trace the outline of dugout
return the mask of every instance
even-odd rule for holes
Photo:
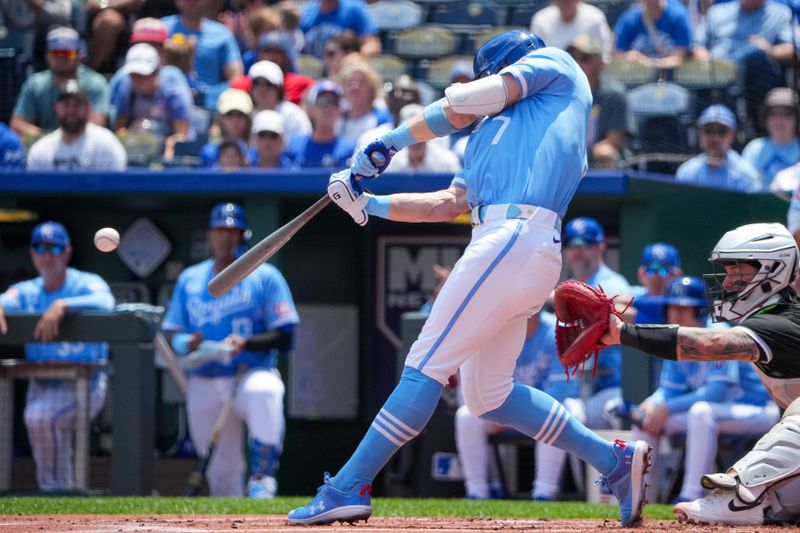
[[[287,433],[279,480],[281,494],[311,494],[324,470],[335,470],[345,461],[397,380],[397,352],[402,343],[400,327],[402,313],[418,309],[434,286],[431,264],[453,262],[470,238],[468,224],[415,225],[374,220],[365,228],[358,227],[343,213],[329,206],[272,259],[286,277],[301,311],[301,319],[314,331],[326,331],[328,336],[345,327],[347,343],[332,347],[323,342],[312,343],[281,365],[287,387]],[[72,235],[74,251],[72,266],[101,274],[109,282],[144,284],[153,304],[162,304],[181,269],[205,257],[204,230],[209,210],[217,201],[240,201],[248,210],[255,240],[260,238],[301,212],[324,193],[328,174],[310,170],[291,174],[229,173],[194,170],[156,172],[131,170],[124,173],[5,173],[0,176],[0,210],[31,210],[39,220],[55,219],[64,223]],[[725,230],[747,222],[785,221],[788,202],[770,194],[746,194],[673,183],[670,177],[635,172],[591,171],[581,184],[566,219],[592,215],[606,227],[610,248],[609,261],[633,282],[642,246],[660,239],[679,247],[687,274],[705,273],[707,253]],[[123,233],[142,217],[151,221],[169,243],[169,253],[146,277],[139,276],[114,253],[102,254],[93,248],[92,236],[99,227],[114,226]],[[9,283],[35,275],[26,249],[35,220],[17,221],[0,222],[0,284],[4,289]],[[448,186],[449,176],[399,173],[369,183],[378,195],[398,191],[426,191]],[[640,379],[626,379],[625,385],[632,400],[644,398],[648,384]],[[626,374],[641,376],[646,367],[626,366]],[[645,358],[632,358],[643,366]]]

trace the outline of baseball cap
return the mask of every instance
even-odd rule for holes
[[[133,25],[130,40],[131,43],[145,43],[164,44],[168,38],[168,31],[164,22],[159,19],[150,17],[146,17],[137,20]]]
[[[794,91],[787,87],[780,87],[770,90],[767,94],[764,103],[765,107],[769,108],[772,107],[786,107],[794,109],[797,107],[797,97]]]
[[[81,44],[79,35],[77,31],[68,27],[58,27],[48,32],[46,39],[46,47],[47,51],[60,50],[81,51]]]
[[[673,270],[681,267],[681,260],[677,249],[668,243],[656,242],[648,245],[642,250],[641,265],[644,266],[648,274],[655,274],[666,275]]]
[[[31,246],[42,243],[63,246],[68,246],[70,242],[69,234],[65,228],[61,223],[53,221],[46,221],[36,226],[32,233],[31,242]]]
[[[71,96],[76,97],[88,102],[88,96],[83,89],[75,79],[69,79],[60,85],[58,89],[57,100]]]
[[[136,74],[146,76],[153,74],[160,67],[160,57],[156,49],[148,43],[139,43],[132,46],[127,52],[124,66],[122,70],[126,74]]]
[[[293,38],[289,33],[280,31],[272,31],[264,34],[259,40],[259,50],[274,49],[278,49],[284,51],[289,58],[294,58],[296,51]]]
[[[247,213],[241,205],[231,202],[226,202],[215,205],[212,209],[209,217],[208,228],[234,228],[247,230],[249,226],[249,222]]]
[[[279,113],[273,110],[264,110],[257,113],[254,118],[252,128],[251,130],[253,134],[257,134],[261,132],[272,132],[281,135],[285,135],[284,121],[283,116]]]
[[[604,242],[604,230],[597,220],[587,217],[580,217],[570,221],[565,227],[563,237],[565,242],[565,246],[593,246]]]
[[[239,111],[247,115],[251,114],[253,110],[253,106],[252,101],[248,93],[238,89],[227,89],[221,93],[218,99],[217,106],[217,112],[223,115],[233,111]]]
[[[332,80],[325,79],[317,81],[313,87],[308,92],[307,101],[314,104],[320,96],[324,94],[334,94],[339,99],[342,95],[342,91],[341,86]]]
[[[731,129],[735,129],[737,125],[734,113],[726,106],[722,104],[715,104],[706,108],[701,114],[697,123],[700,128],[708,124],[715,123],[721,124]]]
[[[264,60],[254,63],[250,68],[248,74],[253,81],[261,77],[271,84],[277,86],[282,87],[284,78],[282,69],[278,65],[271,61]]]
[[[573,48],[585,54],[592,55],[603,55],[603,48],[600,42],[586,34],[579,34],[568,47],[568,49]]]

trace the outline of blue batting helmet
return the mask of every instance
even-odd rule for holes
[[[238,204],[229,202],[218,204],[212,208],[209,219],[208,228],[234,228],[246,231],[249,227],[249,222],[247,214],[244,208]]]
[[[708,314],[708,303],[706,297],[706,290],[703,280],[695,276],[682,276],[671,281],[667,286],[664,297],[667,305],[689,306],[697,308],[697,317],[704,321]]]
[[[529,52],[546,46],[542,39],[535,35],[523,30],[511,30],[499,34],[486,41],[477,51],[473,63],[474,79],[482,78],[487,75],[496,74],[505,67],[514,63],[524,56]]]

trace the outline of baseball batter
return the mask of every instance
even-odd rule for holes
[[[594,465],[604,475],[603,480],[621,502],[621,522],[627,526],[639,520],[645,489],[643,478],[650,450],[646,443],[609,443],[586,428],[549,394],[513,381],[513,370],[524,341],[528,317],[539,311],[558,279],[560,271],[560,221],[587,167],[584,136],[592,95],[585,75],[567,52],[546,46],[538,37],[523,31],[509,31],[489,39],[477,52],[474,62],[476,80],[447,88],[444,98],[427,106],[424,111],[359,151],[350,170],[332,174],[328,188],[329,196],[359,224],[366,224],[370,215],[406,222],[447,221],[471,209],[473,225],[472,239],[443,286],[419,335],[409,352],[400,381],[376,417],[353,456],[334,477],[326,474],[313,502],[288,513],[292,524],[319,524],[366,519],[371,515],[371,482],[397,449],[420,433],[432,415],[448,378],[459,369],[465,403],[470,412],[491,422],[512,427],[533,438],[579,456]],[[437,192],[375,196],[363,192],[357,178],[371,178],[384,171],[394,153],[412,144],[448,135],[480,118],[480,122],[468,139],[463,172],[456,175],[449,188]]]
[[[212,208],[209,220],[207,236],[212,258],[187,268],[178,279],[162,326],[177,354],[186,355],[204,363],[191,371],[187,396],[187,407],[190,435],[195,449],[204,450],[218,415],[227,397],[234,393],[233,416],[227,421],[217,443],[206,474],[211,496],[241,496],[244,492],[243,421],[248,433],[251,458],[246,494],[253,498],[273,498],[277,490],[276,475],[283,442],[284,426],[283,407],[284,385],[276,368],[277,351],[290,349],[295,325],[299,321],[288,285],[279,270],[265,263],[219,300],[207,291],[207,282],[245,250],[245,233],[250,225],[243,207],[233,203],[221,203]],[[235,376],[241,364],[247,368],[234,391]]]
[[[790,285],[797,275],[799,255],[794,238],[782,224],[760,223],[742,226],[724,234],[712,251],[709,259],[716,272],[705,276],[706,289],[714,320],[735,322],[731,329],[716,329],[670,325],[640,325],[625,324],[612,314],[609,318],[609,330],[601,340],[605,345],[623,344],[665,359],[675,361],[706,361],[733,360],[751,362],[773,400],[785,410],[781,420],[766,433],[751,451],[724,473],[710,474],[702,476],[702,485],[714,491],[705,497],[675,505],[677,519],[697,523],[757,525],[772,521],[793,522],[800,517],[800,360],[796,355],[800,340],[800,303]]]
[[[12,285],[0,298],[0,332],[6,333],[7,327],[3,312],[24,312],[43,313],[34,331],[34,338],[40,342],[25,344],[26,357],[38,360],[79,360],[94,361],[108,359],[108,345],[104,343],[76,343],[56,342],[60,322],[66,313],[84,310],[112,311],[115,302],[109,286],[100,276],[68,267],[72,252],[70,237],[64,226],[57,222],[49,221],[37,225],[32,232],[30,255],[39,277]],[[45,492],[67,491],[76,488],[73,464],[76,411],[74,382],[70,380],[31,380],[28,389],[24,417],[34,458],[39,489]],[[89,408],[91,417],[97,416],[105,401],[108,377],[102,370],[95,373],[89,384]]]
[[[658,445],[661,435],[685,435],[685,458],[683,482],[677,501],[692,501],[705,495],[698,480],[714,465],[719,435],[757,436],[766,432],[778,420],[779,412],[752,367],[748,363],[732,361],[722,363],[666,361],[663,366],[659,385],[654,393],[639,405],[644,419],[634,430],[635,437],[648,441],[654,449],[654,456],[658,458]],[[666,288],[665,297],[667,322],[687,327],[705,327],[708,316],[704,282],[698,277],[685,276],[674,279]]]
[[[513,375],[514,382],[539,389],[563,404],[571,416],[583,421],[585,417],[583,403],[579,398],[580,391],[578,381],[574,379],[569,380],[557,356],[555,344],[555,316],[551,313],[541,311],[528,320],[527,328],[528,334],[516,364]],[[467,499],[485,499],[490,497],[489,472],[489,451],[488,436],[509,429],[473,415],[464,404],[457,410],[455,420],[457,449],[464,476]],[[561,485],[561,478],[566,455],[563,450],[541,442],[535,447],[535,478],[531,498],[540,501],[551,501],[557,499]]]

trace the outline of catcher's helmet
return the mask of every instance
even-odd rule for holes
[[[708,314],[708,304],[706,298],[706,292],[705,285],[699,277],[691,276],[684,276],[672,280],[667,286],[664,296],[666,305],[673,305],[691,307],[695,307],[697,312],[697,317],[704,322]]]
[[[211,211],[208,224],[208,228],[234,228],[246,231],[249,227],[249,222],[247,214],[244,208],[236,203],[227,202],[215,205]]]
[[[524,56],[529,52],[546,46],[541,38],[524,30],[511,30],[499,34],[486,41],[477,51],[473,63],[474,79],[478,79],[491,74],[496,74],[505,67],[514,63]]]
[[[798,273],[798,249],[794,239],[784,225],[777,223],[758,223],[741,226],[724,234],[711,253],[709,258],[715,273],[703,275],[714,321],[742,320],[763,307],[777,301],[778,293],[787,288]],[[722,283],[726,275],[725,271],[718,273],[716,266],[737,265],[742,263],[749,264],[758,269],[751,279],[742,279],[737,290],[728,290],[723,287]]]

